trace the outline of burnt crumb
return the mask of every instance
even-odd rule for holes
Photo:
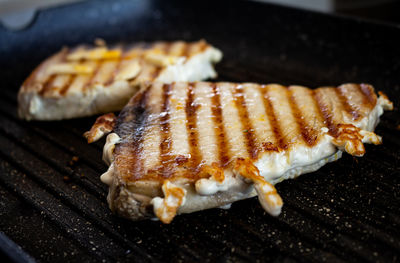
[[[79,157],[77,156],[73,156],[69,162],[68,161],[68,166],[73,167],[76,165],[79,160]]]
[[[63,176],[63,179],[65,183],[69,183],[71,180],[72,179],[68,176]]]

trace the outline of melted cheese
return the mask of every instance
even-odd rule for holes
[[[115,144],[119,142],[121,139],[116,133],[112,133],[107,136],[106,142],[103,149],[103,160],[106,164],[111,165],[111,164],[114,160],[114,158],[113,153],[115,148]]]
[[[106,172],[101,175],[100,178],[103,183],[109,186],[111,186],[113,181],[114,169],[114,163],[111,163],[111,164]]]
[[[250,159],[237,158],[234,169],[235,172],[238,177],[242,177],[252,182],[258,195],[259,200],[263,208],[271,215],[276,216],[280,214],[283,202],[277,191],[274,186],[264,179],[264,177],[260,176],[260,173],[258,169],[252,162]]]
[[[183,81],[191,82],[196,81],[200,79],[213,78],[218,76],[213,67],[213,63],[220,61],[222,57],[222,53],[217,48],[209,47],[203,52],[193,56],[189,60],[181,61],[169,66],[161,72],[161,74],[157,77],[156,81],[167,83]]]
[[[147,53],[144,57],[146,61],[154,65],[161,67],[163,67],[175,64],[182,64],[185,62],[186,58],[187,57],[181,57],[165,55],[153,52]]]
[[[118,73],[115,78],[117,80],[129,80],[134,78],[140,73],[141,69],[141,68],[140,64],[138,60],[134,60],[136,61],[129,61],[129,64],[123,67],[122,68]]]
[[[94,60],[103,59],[116,59],[120,57],[121,55],[121,50],[116,49],[114,50],[109,50],[105,47],[98,47],[93,49],[87,50],[83,49],[79,49],[74,52],[73,52],[67,56],[67,60],[72,61],[76,61],[84,59]]]
[[[214,177],[206,178],[201,179],[196,181],[195,186],[195,188],[198,194],[203,195],[212,195],[218,192],[225,191],[226,191],[230,188],[236,183],[235,179],[230,175],[228,175],[224,177],[223,181],[218,180]],[[227,174],[227,171],[225,171],[225,174]]]
[[[174,184],[167,180],[163,183],[162,189],[164,194],[164,198],[158,197],[153,198],[151,202],[154,208],[154,214],[164,223],[170,223],[177,213],[180,206],[184,205],[186,198],[185,199],[186,194],[186,190]]]
[[[61,64],[56,64],[48,68],[47,73],[48,74],[50,75],[55,74],[89,74],[93,72],[94,70],[94,66],[81,64],[75,63],[59,63]]]

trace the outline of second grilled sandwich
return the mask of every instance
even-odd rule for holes
[[[103,45],[93,47],[81,46],[72,49],[66,48],[46,60],[40,65],[36,69],[23,84],[18,95],[18,109],[20,117],[29,120],[56,120],[87,116],[114,111],[121,110],[143,82],[148,81],[157,81],[165,83],[170,83],[174,81],[197,81],[215,77],[216,73],[213,68],[213,64],[218,62],[223,55],[220,51],[203,41],[189,43],[181,41],[171,42],[139,43],[127,45],[117,45],[110,47]]]

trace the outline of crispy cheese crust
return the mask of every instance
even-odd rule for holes
[[[203,40],[191,43],[182,41],[170,42],[157,42],[149,44],[141,43],[130,45],[116,45],[111,47],[101,46],[90,47],[86,46],[79,46],[72,49],[64,48],[58,53],[49,58],[36,68],[23,84],[18,95],[19,106],[18,111],[20,117],[29,120],[56,120],[87,116],[121,110],[133,94],[137,92],[141,84],[148,81],[157,81],[168,83],[175,81],[196,81],[215,77],[216,73],[213,68],[213,64],[219,61],[222,56],[221,52]]]
[[[235,201],[257,195],[263,208],[272,215],[279,215],[283,202],[273,185],[283,180],[296,177],[301,174],[315,171],[328,162],[337,160],[344,151],[355,156],[361,156],[366,152],[363,143],[381,144],[381,138],[372,132],[384,110],[391,110],[394,105],[384,96],[377,97],[372,86],[365,84],[345,84],[338,87],[325,87],[312,90],[301,86],[261,85],[250,83],[210,83],[206,82],[192,83],[180,82],[171,84],[155,83],[149,86],[133,97],[117,118],[116,125],[112,133],[108,135],[103,157],[111,168],[100,178],[110,186],[108,201],[111,209],[119,215],[135,220],[156,216],[164,223],[169,223],[175,215],[229,204]]]

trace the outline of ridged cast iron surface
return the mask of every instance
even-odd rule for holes
[[[314,87],[321,85],[335,85],[346,82],[367,82],[386,92],[397,106],[400,102],[400,54],[399,27],[382,25],[250,2],[228,1],[155,1],[91,1],[40,12],[34,24],[28,29],[18,32],[9,32],[0,27],[1,94],[0,99],[0,230],[37,261],[156,261],[295,261],[306,262],[315,261],[394,262],[399,260],[400,242],[400,152],[400,114],[397,107],[390,113],[386,113],[376,131],[385,138],[383,146],[367,146],[367,154],[362,158],[354,158],[347,155],[337,162],[325,166],[317,172],[276,185],[285,202],[282,214],[276,218],[266,215],[255,198],[235,203],[229,211],[216,209],[179,216],[169,226],[153,221],[130,222],[111,215],[106,203],[107,188],[100,182],[99,175],[107,169],[101,160],[102,142],[88,146],[81,136],[96,119],[91,118],[54,122],[25,122],[16,117],[16,95],[21,82],[39,62],[65,45],[75,45],[82,42],[92,42],[95,37],[102,37],[108,41],[135,40],[140,41],[185,39],[192,40],[203,38],[224,51],[224,61],[217,66],[219,80],[232,81],[277,82],[285,85],[298,84]],[[3,254],[17,253],[7,249]],[[2,241],[2,250],[8,246]]]

